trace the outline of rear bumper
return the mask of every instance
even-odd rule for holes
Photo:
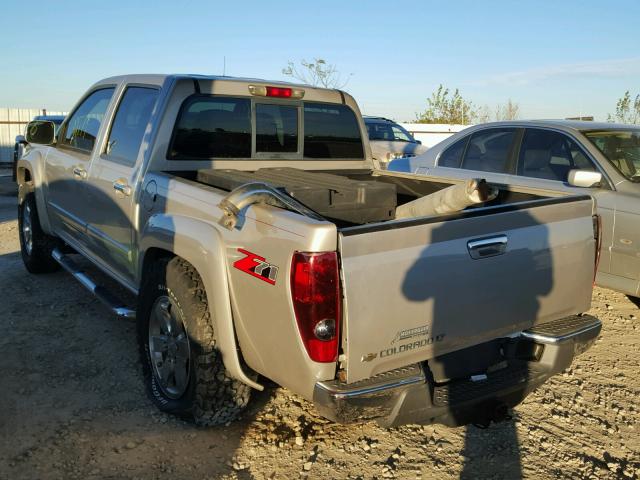
[[[574,357],[588,349],[598,337],[602,326],[599,320],[590,316],[583,315],[569,317],[535,327],[523,332],[508,342],[518,351],[533,352],[532,358],[525,359],[515,356],[506,361],[506,366],[476,377],[459,379],[443,384],[436,384],[430,377],[428,365],[416,364],[380,374],[362,381],[348,384],[337,381],[317,382],[314,392],[314,402],[318,410],[323,416],[340,423],[348,423],[375,420],[383,426],[388,427],[411,423],[440,423],[452,426],[458,426],[470,423],[487,423],[504,415],[505,409],[516,406],[532,391],[552,376],[568,368]]]

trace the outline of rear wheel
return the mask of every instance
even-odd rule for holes
[[[235,419],[248,403],[250,395],[250,387],[230,377],[227,373],[217,346],[204,286],[193,266],[177,257],[158,260],[147,275],[141,291],[138,310],[138,336],[145,378],[149,394],[156,405],[161,411],[192,418],[200,425],[220,425]]]
[[[49,235],[44,232],[40,224],[34,194],[28,193],[18,208],[19,237],[22,257],[25,266],[30,273],[48,273],[56,271],[60,268],[59,264],[52,258],[52,253],[55,248],[61,245],[61,242],[55,237]]]

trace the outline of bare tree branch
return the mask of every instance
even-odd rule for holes
[[[309,62],[304,59],[300,61],[300,66],[292,61],[288,61],[287,67],[282,69],[282,73],[287,76],[294,78],[305,84],[327,88],[331,88],[340,89],[346,86],[352,74],[349,74],[345,79],[338,71],[335,65],[329,64],[322,58],[314,58],[313,62]]]
[[[510,99],[508,99],[507,103],[503,105],[497,105],[495,115],[495,121],[508,120],[514,120],[518,119],[519,115],[519,105]]]

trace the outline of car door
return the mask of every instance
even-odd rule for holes
[[[135,235],[135,180],[137,175],[138,157],[144,155],[144,145],[143,140],[159,91],[156,87],[135,85],[126,87],[121,96],[107,135],[107,140],[90,168],[87,197],[87,232],[94,250],[99,258],[118,276],[129,282],[133,281],[136,256],[134,247]]]
[[[55,231],[63,238],[73,244],[85,244],[86,221],[84,208],[86,204],[84,188],[86,182],[88,169],[92,158],[104,117],[115,89],[114,87],[103,87],[90,92],[78,106],[60,130],[55,147],[49,150],[46,160],[46,191],[47,207]]]
[[[587,193],[593,195],[596,199],[601,222],[602,247],[599,268],[599,272],[609,273],[611,268],[611,256],[613,241],[616,194],[603,175],[602,186],[593,188],[575,187],[568,184],[567,179],[569,171],[573,169],[601,171],[585,149],[573,138],[561,131],[541,128],[527,128],[524,133],[518,155],[517,174],[512,180],[512,184],[539,188],[564,191],[575,194],[582,194]]]

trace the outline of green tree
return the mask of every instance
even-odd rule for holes
[[[616,104],[616,111],[614,115],[608,114],[608,122],[614,122],[630,124],[640,124],[640,94],[636,96],[633,101],[629,91],[627,90],[623,96],[619,98]]]
[[[466,124],[472,123],[477,114],[475,107],[471,101],[464,100],[457,88],[450,96],[450,90],[440,84],[436,91],[434,91],[429,99],[427,99],[427,108],[421,113],[416,113],[416,123],[422,123]]]
[[[316,58],[311,62],[302,59],[299,65],[292,61],[289,61],[286,68],[282,69],[283,74],[299,80],[300,82],[314,86],[339,89],[344,87],[348,83],[349,77],[353,74],[349,74],[346,79],[340,74],[335,65],[327,63],[323,58]]]

